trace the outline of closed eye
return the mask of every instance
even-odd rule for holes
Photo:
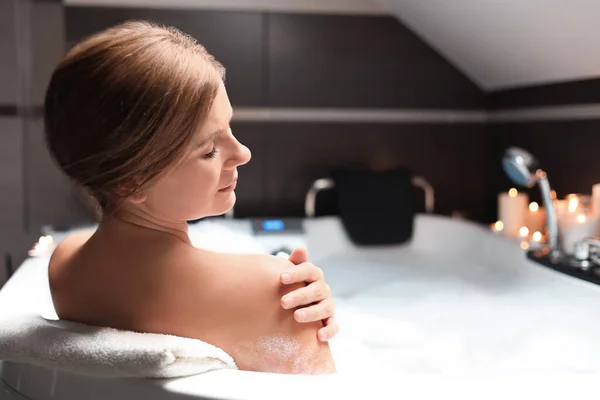
[[[203,158],[208,159],[214,158],[218,152],[218,150],[217,148],[213,146],[213,149],[208,153],[203,156]]]

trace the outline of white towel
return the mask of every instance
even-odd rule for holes
[[[172,378],[192,375],[219,369],[238,369],[232,358],[222,350],[210,344],[197,340],[167,335],[123,331],[102,327],[95,327],[73,322],[44,319],[41,315],[30,314],[10,314],[0,316],[0,359],[14,362],[25,363],[82,374],[107,377]]]

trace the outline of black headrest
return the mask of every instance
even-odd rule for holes
[[[412,235],[415,209],[414,202],[414,190],[412,184],[412,173],[406,169],[398,169],[379,172],[347,169],[334,171],[332,175],[336,188],[339,215],[350,238],[357,245],[380,245],[401,244],[410,239]]]

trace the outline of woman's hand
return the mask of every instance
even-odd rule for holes
[[[295,311],[294,316],[297,322],[304,323],[322,320],[325,326],[318,331],[318,338],[322,341],[327,341],[334,337],[338,332],[339,328],[338,324],[334,317],[334,303],[331,297],[331,290],[325,281],[323,271],[314,265],[308,262],[308,255],[306,249],[295,249],[288,259],[298,267],[292,270],[282,273],[280,279],[283,284],[290,284],[304,282],[308,285],[294,291],[282,297],[282,306],[286,309],[301,307]]]

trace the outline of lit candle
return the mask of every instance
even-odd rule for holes
[[[560,227],[559,231],[561,238],[561,245],[562,249],[565,253],[570,255],[573,254],[575,245],[582,240],[594,236],[597,232],[600,219],[598,216],[590,215],[586,215],[583,213],[576,213],[570,213],[560,220]]]
[[[542,233],[538,231],[537,231],[533,233],[532,238],[535,242],[541,242],[541,241],[543,237]]]
[[[31,249],[28,251],[28,255],[33,257],[44,256],[50,256],[54,249],[54,239],[50,235],[46,236],[41,236]]]
[[[493,230],[497,232],[502,232],[504,227],[504,226],[503,222],[499,220],[493,224]]]
[[[539,231],[541,232],[545,230],[546,220],[546,213],[543,207],[540,207],[537,202],[532,202],[529,204],[529,208],[527,216],[527,225],[531,231]]]
[[[537,202],[531,202],[529,205],[529,210],[532,212],[538,212],[539,210],[539,206]]]
[[[524,193],[519,193],[514,187],[506,193],[500,193],[498,197],[498,220],[503,221],[503,232],[505,235],[515,237],[519,235],[519,230],[526,222],[526,215],[528,200],[528,195]]]
[[[522,226],[519,231],[519,235],[524,238],[527,238],[529,234],[529,228],[525,226]]]
[[[578,210],[579,204],[579,198],[576,194],[572,194],[567,196],[567,210],[569,213],[573,213]]]
[[[592,212],[597,215],[600,215],[600,183],[596,183],[598,184],[593,185],[592,190],[592,205],[591,203]]]

